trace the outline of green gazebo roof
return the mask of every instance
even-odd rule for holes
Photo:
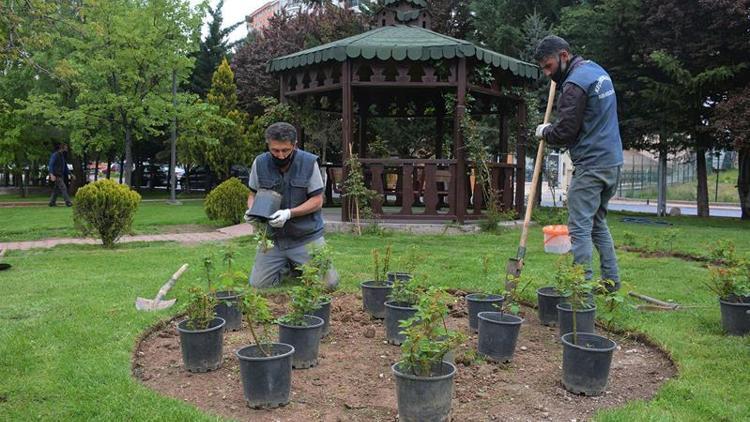
[[[454,38],[420,27],[398,25],[381,27],[353,36],[270,60],[267,67],[269,72],[277,72],[334,60],[340,62],[355,58],[403,61],[407,59],[414,61],[449,59],[456,57],[473,57],[497,68],[510,71],[514,75],[534,80],[539,79],[539,68],[535,65],[476,46],[470,42]]]

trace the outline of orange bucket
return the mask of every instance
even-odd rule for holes
[[[571,243],[567,225],[550,225],[543,227],[544,239],[544,248],[546,253],[563,254],[569,252],[571,249]]]

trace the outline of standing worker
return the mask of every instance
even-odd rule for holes
[[[601,278],[612,282],[607,288],[614,291],[621,287],[614,243],[606,221],[608,201],[614,196],[619,182],[623,159],[622,144],[619,129],[615,90],[609,74],[595,62],[571,54],[568,42],[558,36],[547,36],[537,46],[534,57],[546,75],[561,87],[561,93],[557,102],[556,121],[550,124],[539,124],[536,129],[536,137],[543,138],[550,145],[568,148],[574,169],[567,196],[569,216],[568,225],[571,238],[574,263],[584,266],[586,279],[591,279],[593,274],[591,266],[594,244],[600,255]]]
[[[61,143],[56,145],[56,149],[51,155],[48,164],[49,179],[52,183],[52,190],[49,202],[49,207],[55,207],[58,193],[62,193],[66,206],[71,207],[72,203],[67,190],[66,180],[69,175],[65,154],[68,150],[67,144]]]
[[[311,259],[308,247],[319,247],[325,244],[323,236],[324,228],[321,209],[323,204],[324,186],[317,161],[317,156],[297,148],[297,131],[290,123],[278,122],[269,126],[264,133],[268,151],[257,156],[252,165],[248,184],[251,191],[247,201],[246,220],[252,219],[250,212],[258,189],[273,190],[281,195],[281,208],[270,216],[268,223],[272,233],[273,247],[266,250],[257,249],[255,260],[249,280],[252,286],[260,288],[271,287],[279,282],[283,274],[289,271],[291,265],[302,265]],[[327,288],[332,290],[338,284],[339,278],[335,269],[331,266],[324,278]]]

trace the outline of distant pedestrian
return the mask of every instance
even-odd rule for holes
[[[68,146],[63,143],[56,145],[56,150],[51,154],[48,165],[49,177],[52,184],[52,190],[49,202],[49,206],[52,207],[56,206],[57,194],[62,193],[66,206],[71,207],[72,203],[68,193],[66,181],[69,176],[69,172],[66,161],[65,154],[68,150]]]

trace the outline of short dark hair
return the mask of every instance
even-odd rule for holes
[[[269,126],[265,131],[265,139],[267,143],[272,140],[281,141],[285,141],[290,142],[295,145],[297,141],[297,132],[295,127],[289,123],[285,122],[278,122]]]
[[[558,36],[550,35],[541,40],[535,50],[534,55],[534,59],[538,62],[558,54],[562,51],[566,51],[570,52],[570,45],[566,40]]]

